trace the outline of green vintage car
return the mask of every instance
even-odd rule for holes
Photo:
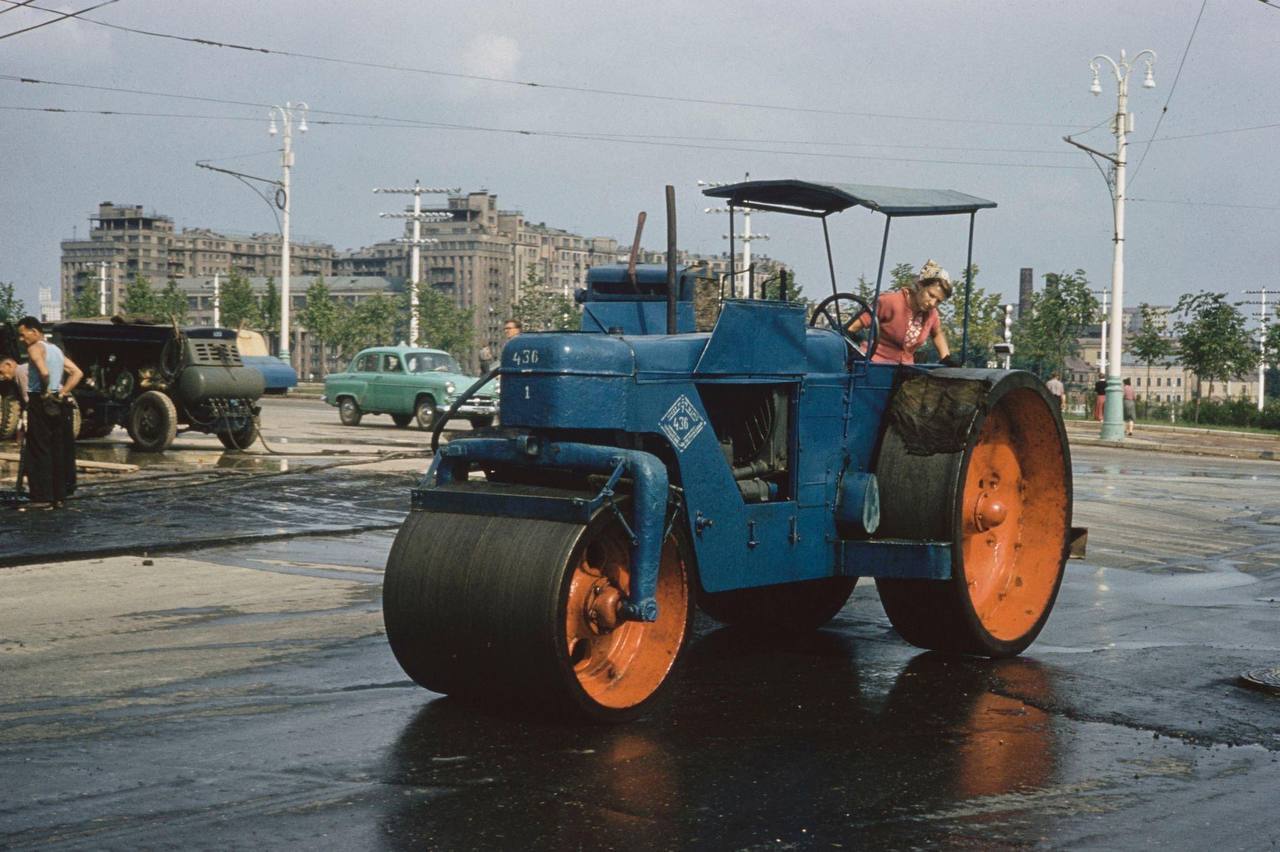
[[[345,372],[329,374],[325,379],[324,402],[338,407],[341,422],[348,426],[357,426],[365,414],[390,414],[396,426],[406,427],[416,420],[420,427],[426,429],[451,406],[457,395],[467,389],[477,379],[465,375],[456,360],[445,351],[402,346],[368,348],[357,354]],[[491,426],[498,412],[498,388],[496,383],[491,383],[461,406],[454,416],[466,419],[476,428]]]

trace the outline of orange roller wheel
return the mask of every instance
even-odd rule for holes
[[[686,644],[691,623],[690,568],[687,548],[675,533],[663,545],[657,595],[660,617],[653,623],[622,621],[617,612],[631,585],[630,540],[612,512],[602,512],[588,525],[539,520],[413,511],[403,525],[389,557],[384,586],[384,619],[391,648],[404,670],[421,685],[433,691],[524,707],[535,705],[603,720],[632,718],[649,706],[671,674]]]
[[[881,535],[893,538],[948,541],[952,547],[952,578],[945,581],[879,579],[876,586],[895,629],[910,643],[930,649],[1002,657],[1018,654],[1035,639],[1049,616],[1061,582],[1068,552],[1072,500],[1069,450],[1059,411],[1039,381],[1025,372],[940,370],[909,380],[895,398],[877,466],[882,503]]]

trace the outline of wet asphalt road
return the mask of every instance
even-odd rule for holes
[[[1075,452],[1076,523],[1091,527],[1089,558],[1072,563],[1045,633],[1023,658],[996,663],[922,655],[895,637],[868,582],[828,629],[801,640],[761,642],[703,621],[665,707],[636,723],[618,727],[571,726],[478,709],[416,688],[399,671],[381,633],[380,574],[394,531],[379,529],[250,542],[152,556],[120,555],[0,569],[0,845],[16,848],[307,847],[355,849],[936,848],[1268,849],[1280,844],[1274,807],[1280,783],[1280,697],[1242,689],[1235,680],[1241,671],[1280,662],[1280,465],[1082,447]],[[404,488],[412,473],[344,467],[295,480],[300,506],[312,491],[340,505],[342,492]],[[395,504],[364,496],[357,515],[395,520]]]

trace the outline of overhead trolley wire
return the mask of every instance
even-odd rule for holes
[[[205,47],[223,48],[296,59],[365,68],[554,91],[699,105],[896,120],[926,120],[955,124],[1063,128],[1075,128],[1079,124],[1011,121],[968,117],[958,118],[858,111],[708,98],[688,97],[516,79],[321,55],[141,29],[85,17],[85,11],[66,15],[92,25],[152,38],[178,41]],[[29,8],[56,14],[65,14],[40,6],[30,4]],[[12,6],[20,0],[0,0]]]
[[[60,22],[69,18],[74,18],[89,21],[79,17],[84,14],[114,3],[119,0],[107,0],[77,12],[66,13],[31,5],[29,0],[25,2],[18,2],[18,0],[3,0],[11,4],[9,8],[3,11],[11,11],[15,8],[25,7],[55,14],[59,17],[0,35],[0,40],[2,40]]]
[[[665,141],[650,138],[595,134],[590,132],[550,131],[418,121],[379,117],[379,121],[360,121],[312,118],[311,125],[318,126],[423,130],[437,130],[502,134],[603,143],[639,145],[654,147],[814,158],[1012,168],[1075,170],[1083,167],[1051,164],[975,161],[883,156],[864,154],[702,144],[691,141]],[[261,121],[250,117],[85,109],[50,107],[35,107],[0,105],[0,110],[130,117],[185,118],[207,120]]]
[[[15,2],[10,6],[0,10],[0,15],[6,14],[34,2],[34,0],[21,0],[21,2]]]
[[[1182,73],[1191,46],[1194,39],[1207,4],[1208,0],[1202,0],[1202,4],[1181,57],[1175,77],[1150,138],[1129,181],[1130,186],[1135,181],[1150,150],[1152,142],[1157,136]]]

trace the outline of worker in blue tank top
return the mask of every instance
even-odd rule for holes
[[[80,368],[55,345],[45,341],[43,325],[38,319],[28,316],[18,322],[18,334],[26,346],[30,363],[28,381],[28,426],[26,438],[27,481],[30,489],[30,509],[62,508],[66,498],[75,488],[74,437],[71,433],[71,402],[68,395],[83,377]]]

